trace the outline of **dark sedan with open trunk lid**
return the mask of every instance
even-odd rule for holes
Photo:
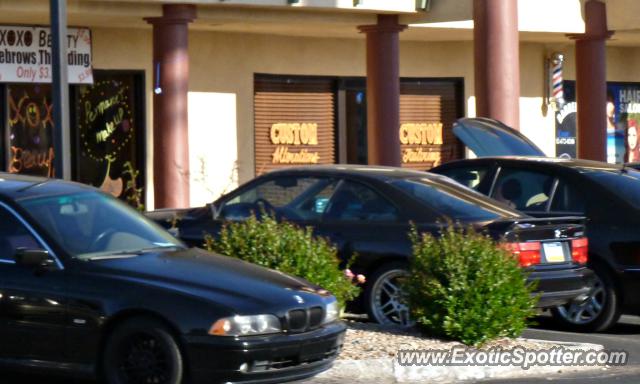
[[[616,323],[621,314],[639,314],[640,300],[636,293],[640,287],[640,237],[637,232],[640,221],[640,172],[633,167],[640,168],[640,164],[619,165],[590,160],[546,157],[543,151],[517,131],[495,120],[484,118],[462,118],[454,125],[453,132],[479,157],[449,162],[430,171],[450,177],[461,183],[493,198],[507,202],[524,213],[536,217],[559,217],[569,215],[585,216],[588,221],[589,255],[589,267],[595,272],[595,282],[585,301],[572,303],[552,310],[555,320],[561,325],[571,330],[586,331],[604,331]]]
[[[194,382],[248,382],[275,383],[306,378],[329,368],[342,346],[345,327],[338,319],[339,308],[334,297],[324,290],[301,279],[234,259],[187,247],[181,242],[119,201],[84,185],[61,181],[0,174],[0,341],[0,365],[16,368],[51,371],[77,375],[100,376],[108,384],[152,383],[179,384],[186,378]]]
[[[412,247],[408,236],[411,222],[415,223],[419,231],[437,234],[447,220],[486,232],[495,239],[509,242],[508,247],[518,255],[522,266],[530,271],[529,279],[537,280],[541,307],[555,306],[580,298],[590,289],[592,274],[585,266],[587,247],[583,217],[537,219],[523,214],[442,176],[390,167],[336,165],[324,166],[295,167],[267,173],[251,181],[205,207],[182,210],[158,210],[147,214],[168,229],[175,223],[173,230],[183,241],[195,246],[203,245],[205,233],[218,234],[224,222],[246,219],[254,213],[271,212],[278,218],[313,228],[316,234],[327,238],[336,245],[343,261],[357,254],[352,271],[367,275],[367,282],[360,302],[371,318],[382,323],[410,323],[408,309],[399,296],[398,283],[406,271]]]

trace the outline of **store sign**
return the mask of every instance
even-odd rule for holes
[[[0,82],[19,83],[50,83],[52,79],[52,56],[51,52],[52,38],[50,28],[40,27],[12,26],[0,26]],[[78,84],[93,84],[91,46],[91,34],[89,29],[83,28],[68,28],[68,33],[66,41],[67,45],[68,82]]]
[[[576,157],[576,138],[577,104],[575,101],[571,101],[564,104],[555,114],[556,136],[556,156],[574,158]]]
[[[607,82],[607,100],[606,105],[607,123],[606,130],[607,162],[612,163],[635,162],[640,161],[640,143],[637,138],[640,124],[640,83],[627,83]],[[563,87],[566,103],[556,113],[556,153],[558,157],[565,154],[575,158],[576,152],[576,128],[577,124],[575,95],[576,89],[574,81],[563,81]]]
[[[441,157],[440,151],[432,151],[426,146],[443,145],[443,137],[442,133],[443,125],[441,122],[435,122],[431,123],[405,123],[400,126],[399,133],[399,139],[402,146],[402,163],[414,163],[439,162]]]
[[[302,146],[314,146],[318,145],[318,137],[317,132],[318,128],[318,124],[314,123],[276,123],[271,125],[270,134],[271,143],[277,146],[272,155],[272,164],[318,164],[320,157],[317,151],[311,152],[306,148],[302,148],[296,151],[289,150],[290,145],[295,147]]]
[[[440,121],[436,123],[406,123],[401,125],[399,130],[400,142],[405,145],[409,144],[434,145],[442,145],[442,129],[443,125]]]

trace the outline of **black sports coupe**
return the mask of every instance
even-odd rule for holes
[[[359,302],[374,320],[381,323],[409,323],[408,309],[399,296],[398,281],[406,272],[412,247],[408,236],[411,221],[421,230],[437,234],[447,222],[458,223],[487,232],[496,239],[507,241],[518,255],[522,266],[531,270],[530,279],[539,280],[540,307],[549,307],[581,299],[590,289],[592,272],[585,267],[587,247],[582,218],[535,219],[472,190],[461,186],[453,180],[439,175],[390,167],[334,165],[287,168],[262,175],[204,207],[182,210],[159,210],[147,214],[169,229],[174,224],[173,232],[189,245],[202,246],[205,233],[216,235],[225,221],[244,220],[254,213],[271,212],[278,218],[313,228],[316,234],[327,238],[336,245],[342,260],[349,260],[353,254],[358,254],[352,271],[368,276],[364,292]]]
[[[4,366],[99,377],[109,384],[151,383],[177,384],[188,378],[193,382],[249,382],[276,383],[309,377],[330,367],[342,346],[345,327],[338,319],[339,310],[334,297],[320,288],[300,279],[234,259],[187,247],[161,228],[119,201],[87,186],[61,181],[0,174],[0,364]]]

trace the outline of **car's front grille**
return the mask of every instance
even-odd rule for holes
[[[309,309],[309,328],[312,329],[316,328],[321,325],[322,321],[324,317],[324,311],[322,307],[313,307]]]
[[[294,332],[298,332],[306,330],[307,325],[307,311],[302,309],[297,309],[295,310],[291,310],[288,314],[288,318],[289,330]]]
[[[324,315],[324,308],[317,306],[305,309],[295,309],[288,312],[287,316],[288,332],[303,332],[317,328],[321,325]]]

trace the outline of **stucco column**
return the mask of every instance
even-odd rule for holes
[[[188,36],[188,24],[196,18],[196,9],[194,5],[174,4],[163,6],[163,17],[145,19],[153,26],[153,68],[154,73],[153,120],[154,198],[156,208],[180,208],[189,206],[189,161],[188,138],[188,93],[189,71]]]
[[[579,158],[603,161],[607,161],[606,136],[607,119],[606,110],[607,97],[606,92],[606,62],[605,41],[613,34],[607,30],[605,4],[599,1],[589,0],[585,5],[585,34],[570,35],[575,41],[576,63],[576,89],[577,111],[577,154]]]
[[[517,0],[474,0],[473,5],[474,31],[474,57],[475,79],[476,115],[480,117],[487,117],[499,120],[515,129],[519,129],[519,108],[520,86],[519,51]]]
[[[401,161],[399,134],[399,101],[400,93],[399,70],[399,33],[407,26],[398,24],[398,15],[377,15],[377,25],[360,26],[359,31],[366,33],[366,48],[367,78],[366,82],[367,110],[367,129],[368,163],[376,165],[401,166]]]

